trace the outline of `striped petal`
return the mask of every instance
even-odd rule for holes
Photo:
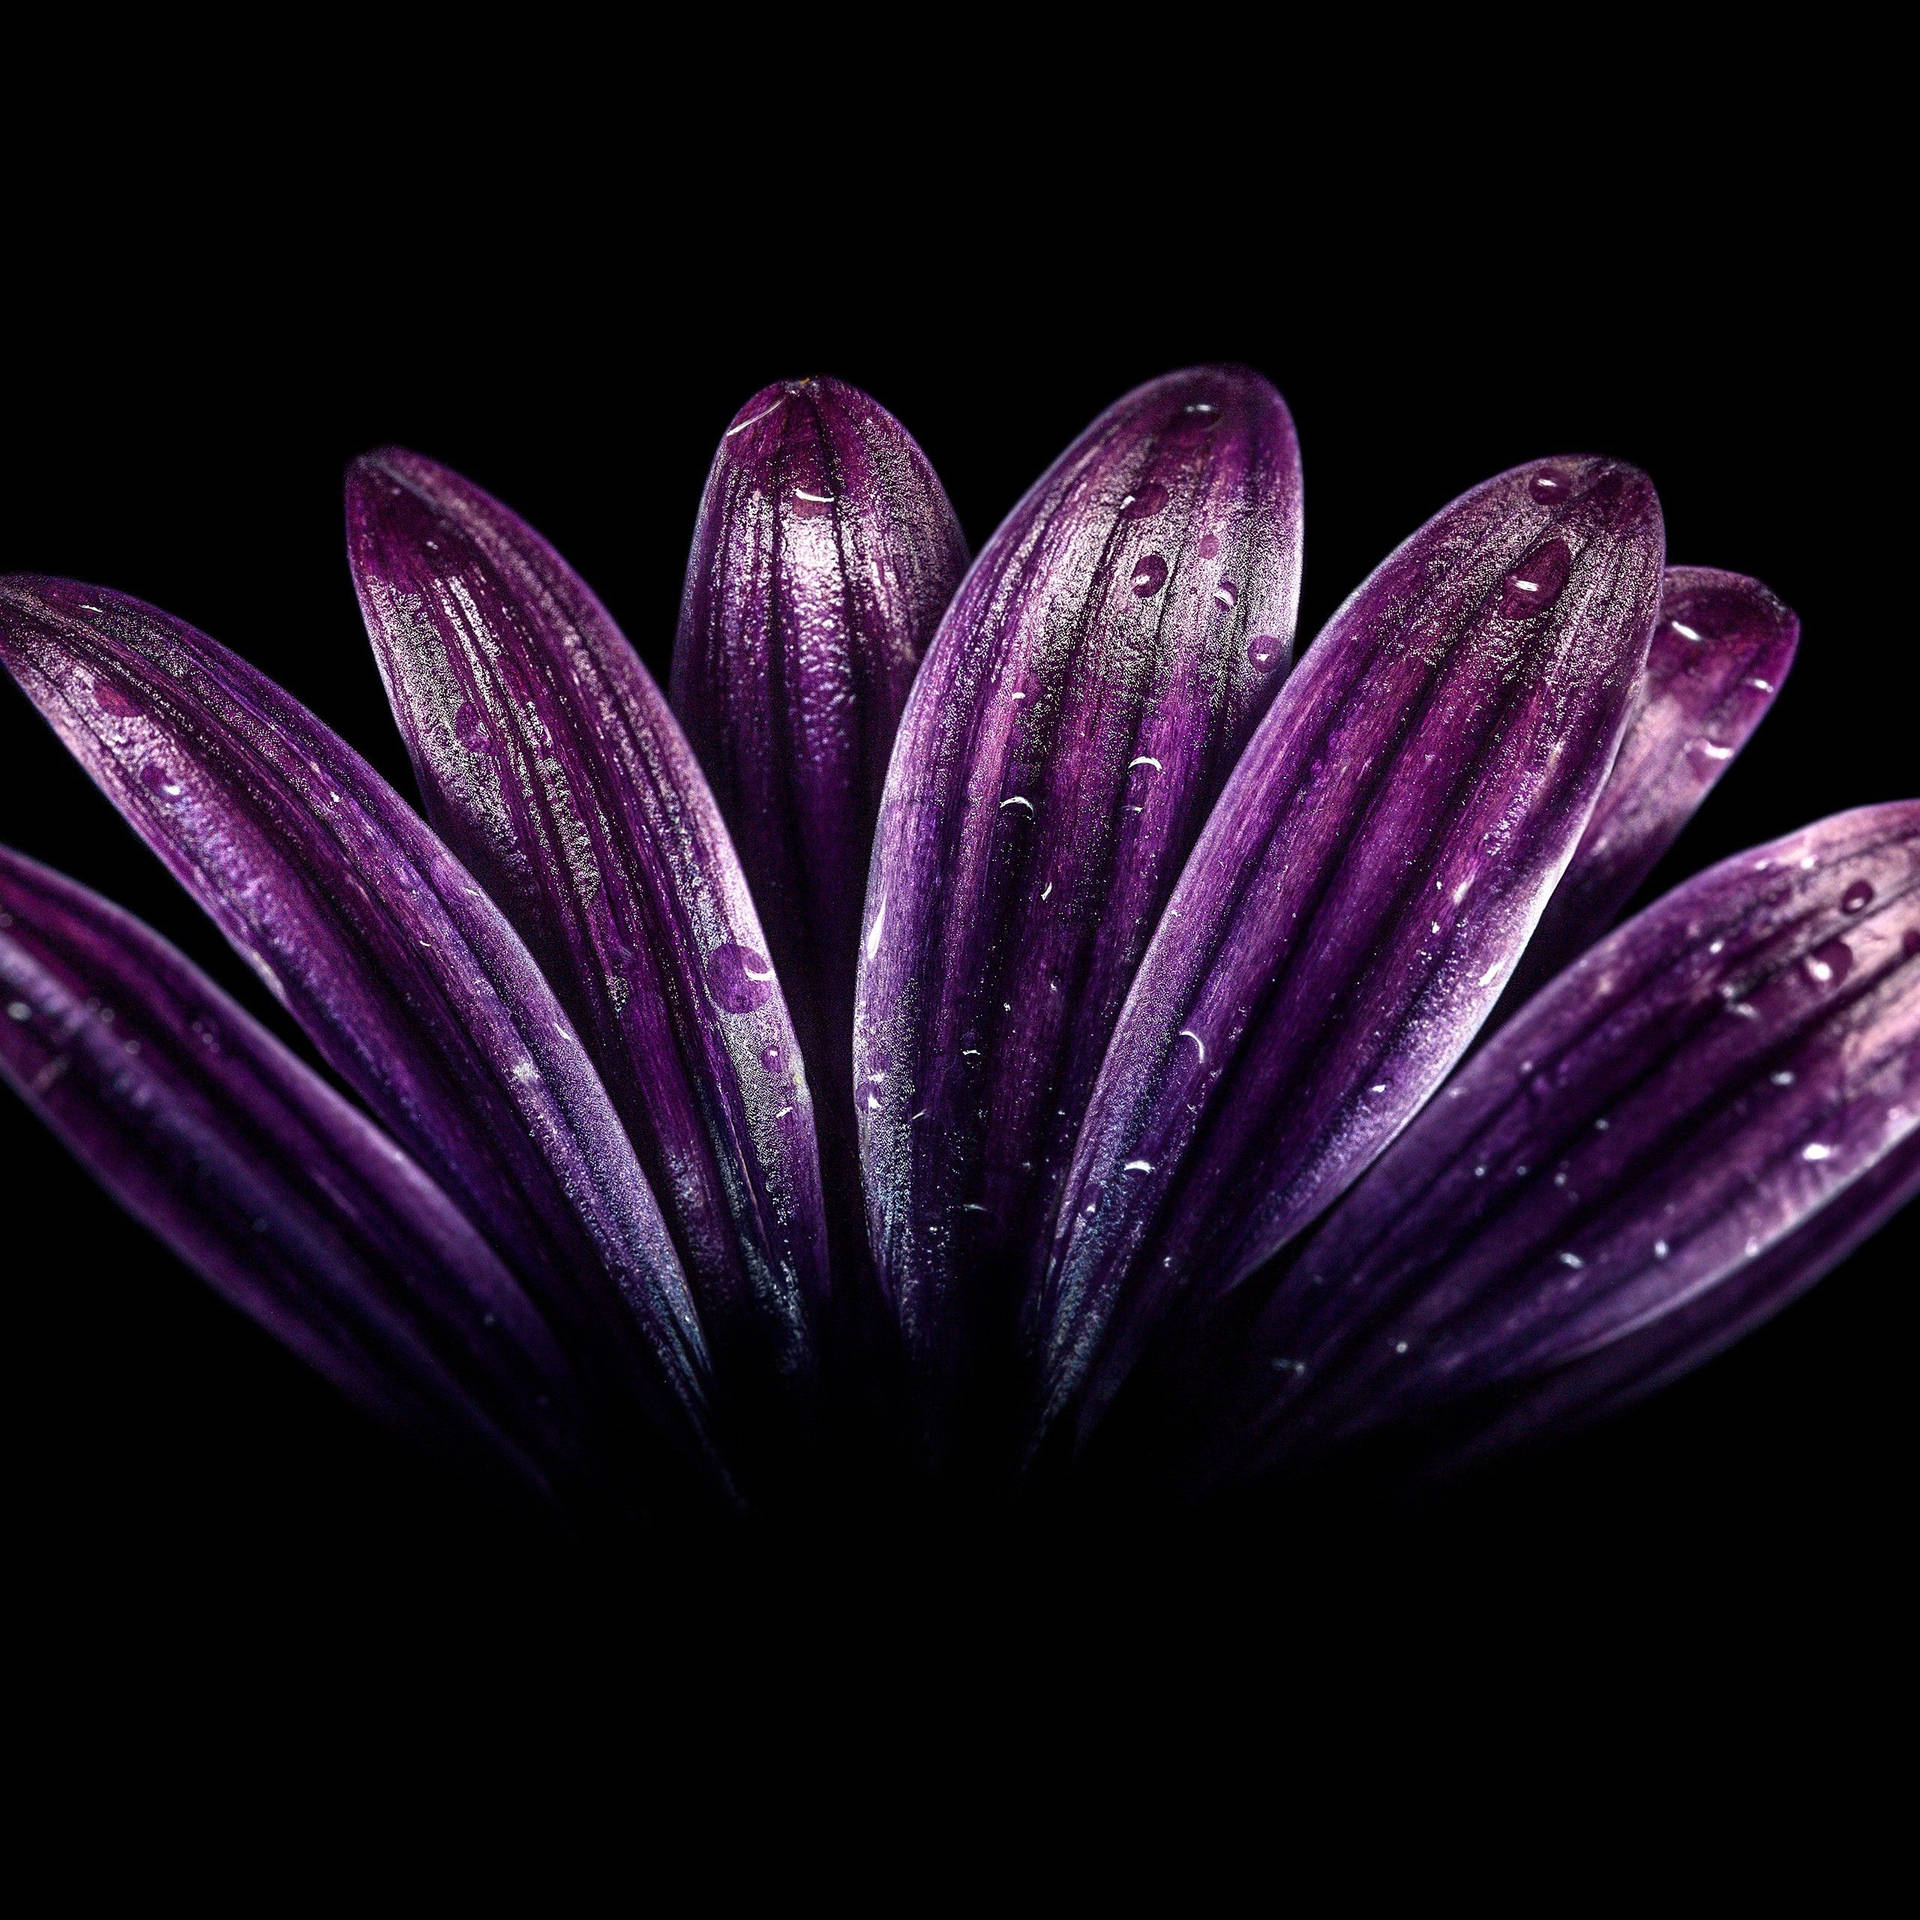
[[[680,1437],[704,1436],[705,1350],[696,1312],[657,1206],[598,1077],[527,949],[470,874],[354,750],[250,666],[183,623],[130,597],[58,580],[13,576],[0,583],[0,658],[97,783],[208,912],[346,1082],[487,1236],[531,1291],[581,1369],[641,1397]]]
[[[347,478],[350,559],[369,633],[434,825],[509,914],[585,1036],[669,1221],[726,1385],[811,1374],[809,1310],[828,1290],[824,1221],[808,1079],[762,930],[727,833],[693,755],[656,686],[599,602],[547,542],[487,494],[421,456],[390,450],[356,461]]]
[[[0,1071],[105,1187],[221,1293],[377,1418],[466,1453],[477,1451],[545,1494],[556,1462],[569,1471],[582,1426],[579,1390],[551,1332],[493,1252],[435,1184],[389,1140],[150,929],[63,877],[0,848]]]
[[[1660,609],[1646,668],[1615,763],[1578,848],[1493,1019],[1496,1025],[1604,933],[1661,859],[1764,717],[1791,667],[1800,632],[1797,617],[1758,580],[1706,568],[1669,568],[1665,574]]]
[[[728,824],[761,915],[815,1082],[829,1092],[832,1126],[851,1140],[852,1003],[857,949],[873,831],[895,732],[920,659],[968,563],[963,534],[931,465],[901,424],[859,389],[829,377],[772,384],[750,398],[725,431],[708,477],[688,567],[673,663],[671,698]]]
[[[1280,1453],[1293,1453],[1496,1390],[1530,1399],[1515,1428],[1559,1421],[1672,1376],[1794,1297],[1912,1191],[1920,1102],[1920,801],[1847,812],[1711,869],[1630,921],[1540,994],[1472,1062],[1302,1248],[1264,1307],[1253,1346],[1274,1377],[1260,1421]]]
[[[1085,1432],[1175,1300],[1199,1306],[1240,1282],[1337,1197],[1423,1104],[1485,1019],[1577,843],[1614,755],[1651,636],[1660,579],[1663,528],[1652,486],[1634,469],[1598,459],[1568,459],[1510,472],[1457,500],[1391,556],[1332,619],[1263,722],[1184,871],[1116,1034],[1076,1148],[1043,1299],[1045,1418],[1057,1416],[1101,1354],[1101,1375],[1079,1418]]]
[[[947,1391],[973,1345],[1010,1329],[1022,1279],[1037,1260],[1076,1121],[1148,937],[1210,804],[1287,668],[1297,600],[1301,534],[1298,448],[1284,402],[1263,379],[1235,369],[1196,369],[1148,384],[1105,413],[1034,487],[982,552],[943,621],[909,697],[882,802],[868,892],[856,1006],[856,1098],[872,1248],[912,1356],[935,1396]],[[1001,1284],[1001,1299],[982,1298],[981,1274]]]

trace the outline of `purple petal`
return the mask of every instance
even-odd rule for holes
[[[941,625],[907,703],[881,809],[867,902],[856,1010],[855,1073],[870,1231],[882,1279],[922,1368],[952,1363],[987,1302],[958,1298],[963,1272],[1002,1271],[1010,1283],[1006,1319],[1039,1245],[1077,1117],[1141,954],[1201,821],[1288,666],[1300,564],[1300,477],[1293,426],[1279,394],[1253,373],[1205,368],[1166,377],[1132,393],[1095,422],[1028,494],[981,554]]]
[[[545,1463],[568,1460],[580,1422],[579,1391],[550,1331],[484,1240],[414,1163],[149,928],[63,877],[0,848],[0,1071],[105,1187],[226,1297],[378,1418],[468,1449],[477,1447],[545,1491]]]
[[[391,788],[335,734],[244,662],[174,618],[127,596],[68,582],[15,575],[0,583],[0,657],[90,774],[212,917],[335,1068],[504,1256],[561,1334],[576,1365],[624,1382],[684,1435],[704,1431],[704,1340],[669,1235],[602,1085],[527,950],[485,893]]]
[[[1549,1375],[1506,1407],[1480,1431],[1456,1443],[1440,1464],[1457,1468],[1518,1444],[1580,1428],[1627,1408],[1724,1351],[1803,1295],[1920,1193],[1920,1131],[1915,1131],[1812,1215],[1803,1226],[1731,1274],[1645,1326]]]
[[[812,1368],[807,1308],[828,1291],[824,1220],[808,1080],[760,924],[725,828],[684,737],[653,681],[591,591],[540,536],[480,489],[420,456],[390,449],[355,462],[348,476],[349,552],[368,630],[434,824],[526,937],[589,1044],[665,1212],[719,1359],[796,1376]]]
[[[1568,1418],[1590,1388],[1602,1398],[1671,1376],[1796,1295],[1913,1187],[1909,1142],[1920,1127],[1920,801],[1847,812],[1710,869],[1627,924],[1541,993],[1483,1050],[1299,1251],[1263,1312],[1253,1351],[1289,1361],[1263,1417],[1283,1450],[1311,1446],[1501,1387],[1516,1391],[1572,1368],[1531,1418]]]
[[[1604,932],[1661,859],[1763,718],[1792,666],[1800,627],[1796,616],[1763,584],[1743,576],[1705,568],[1669,568],[1646,670],[1612,771],[1583,836],[1493,1020],[1520,1005]]]
[[[851,1056],[855,963],[875,820],[897,725],[922,654],[967,565],[964,536],[930,463],[899,422],[860,390],[830,377],[777,383],[757,392],[735,416],[713,458],[689,562],[673,663],[672,699],[733,835],[814,1075],[832,1102],[831,1124],[852,1137]]]
[[[1197,1306],[1235,1286],[1334,1199],[1422,1105],[1484,1020],[1578,840],[1613,757],[1650,637],[1660,580],[1662,526],[1653,488],[1635,469],[1596,459],[1566,459],[1509,472],[1457,500],[1393,554],[1332,619],[1263,722],[1193,853],[1131,994],[1076,1147],[1043,1302],[1049,1417],[1083,1379],[1103,1336],[1110,1341],[1082,1431],[1124,1376],[1150,1329],[1180,1296]]]

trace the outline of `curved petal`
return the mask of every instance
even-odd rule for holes
[[[468,1452],[477,1449],[544,1493],[555,1462],[570,1471],[583,1423],[578,1387],[550,1331],[491,1249],[414,1163],[152,930],[62,876],[0,848],[0,1071],[105,1187],[221,1293],[376,1417]]]
[[[1692,567],[1667,569],[1648,661],[1614,765],[1582,839],[1489,1026],[1495,1026],[1604,933],[1661,859],[1765,716],[1791,668],[1800,632],[1798,618],[1763,583],[1737,574]]]
[[[1867,1224],[1911,1186],[1911,1172],[1879,1173],[1920,1127],[1920,801],[1846,812],[1709,870],[1629,922],[1543,991],[1479,1054],[1300,1250],[1264,1306],[1252,1347],[1271,1375],[1261,1420],[1280,1452],[1296,1452],[1498,1388],[1516,1391],[1545,1380],[1544,1415],[1569,1415],[1587,1385],[1605,1395],[1670,1375],[1790,1298],[1851,1243],[1853,1208]]]
[[[1484,1020],[1575,847],[1614,754],[1650,638],[1660,580],[1662,525],[1653,487],[1637,470],[1595,458],[1517,468],[1457,500],[1393,554],[1335,616],[1262,723],[1188,863],[1128,1001],[1076,1147],[1043,1302],[1046,1417],[1057,1415],[1107,1341],[1098,1387],[1081,1411],[1083,1433],[1132,1363],[1150,1329],[1183,1294],[1197,1307],[1235,1286],[1336,1198],[1424,1103]]]
[[[1263,379],[1238,369],[1194,369],[1141,387],[1099,418],[1027,495],[981,554],[944,619],[907,702],[882,803],[869,885],[856,1006],[855,1075],[870,1232],[881,1276],[922,1373],[950,1372],[996,1308],[1010,1327],[1020,1284],[1035,1261],[1077,1117],[1149,934],[1211,802],[1286,669],[1301,565],[1298,445],[1282,399]],[[965,1273],[1004,1274],[1006,1300],[961,1299]]]
[[[672,671],[671,698],[734,838],[814,1077],[832,1103],[830,1125],[852,1140],[851,1067],[855,963],[873,832],[893,740],[920,659],[968,564],[964,536],[930,463],[902,425],[861,390],[829,377],[770,384],[743,405],[722,437],[707,480],[686,577]]]
[[[1468,1436],[1458,1437],[1434,1464],[1442,1470],[1462,1467],[1516,1445],[1577,1430],[1625,1409],[1725,1351],[1795,1301],[1857,1249],[1920,1192],[1920,1131],[1915,1131],[1809,1217],[1803,1226],[1720,1281],[1639,1329],[1547,1375]]]
[[[0,658],[104,792],[208,912],[337,1071],[494,1244],[533,1293],[580,1368],[641,1395],[682,1438],[705,1435],[705,1343],[670,1237],[602,1085],[528,951],[475,881],[388,785],[344,741],[248,665],[178,620],[127,596],[68,582],[15,575],[0,583]]]
[[[434,824],[514,920],[585,1035],[660,1201],[689,1275],[722,1374],[807,1376],[814,1366],[808,1307],[827,1296],[826,1244],[811,1096],[779,981],[728,835],[686,742],[651,677],[589,589],[543,538],[480,489],[421,456],[391,449],[355,461],[347,480],[349,554],[368,631]]]

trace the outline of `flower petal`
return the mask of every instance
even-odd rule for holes
[[[980,1317],[1004,1305],[1007,1324],[1041,1239],[1077,1117],[1141,953],[1207,809],[1283,674],[1290,654],[1300,564],[1300,482],[1296,439],[1283,400],[1262,378],[1231,368],[1172,374],[1129,395],[1096,421],[1024,498],[978,559],[941,625],[907,702],[882,803],[867,902],[856,1007],[855,1074],[870,1232],[881,1276],[922,1371],[956,1367]],[[1012,1284],[1003,1304],[960,1298],[963,1274],[998,1269]]]
[[[434,824],[508,912],[586,1037],[670,1223],[725,1381],[740,1372],[806,1376],[813,1365],[807,1306],[827,1296],[825,1233],[810,1091],[778,978],[727,832],[682,733],[644,666],[583,582],[539,535],[478,488],[420,456],[392,449],[356,461],[348,474],[349,553],[369,633]]]
[[[1499,1023],[1603,933],[1658,863],[1764,717],[1791,667],[1800,631],[1797,617],[1758,580],[1709,568],[1669,568],[1647,665],[1617,758],[1581,841],[1489,1026]]]
[[[875,819],[898,721],[922,654],[968,563],[963,534],[930,463],[899,422],[859,389],[829,377],[770,384],[738,411],[714,454],[689,561],[673,663],[671,698],[733,835],[816,1083],[827,1090],[833,1127],[851,1139],[852,1010],[855,964]]]
[[[1458,1438],[1437,1464],[1455,1469],[1525,1442],[1582,1428],[1632,1405],[1723,1352],[1803,1295],[1920,1193],[1920,1131],[1914,1132],[1808,1218],[1803,1226],[1719,1282],[1636,1331],[1550,1374],[1501,1410],[1478,1431]]]
[[[1333,618],[1260,726],[1187,865],[1128,1001],[1077,1144],[1043,1300],[1046,1417],[1058,1414],[1108,1340],[1083,1433],[1132,1363],[1150,1329],[1183,1294],[1197,1306],[1235,1286],[1332,1201],[1422,1105],[1485,1018],[1576,844],[1613,756],[1650,637],[1660,581],[1662,526],[1653,487],[1634,468],[1591,458],[1554,461],[1496,477],[1453,503],[1391,556]]]
[[[1878,1173],[1920,1131],[1920,801],[1846,812],[1707,871],[1619,929],[1534,999],[1472,1062],[1304,1245],[1264,1306],[1252,1351],[1288,1360],[1262,1414],[1280,1449],[1298,1451],[1500,1387],[1517,1390],[1575,1367],[1604,1393],[1669,1376],[1789,1299],[1852,1243],[1851,1212],[1868,1225],[1912,1186],[1911,1171]],[[1835,1203],[1849,1211],[1813,1228]]]
[[[0,852],[0,1071],[112,1194],[226,1297],[378,1418],[468,1449],[478,1448],[545,1493],[552,1465],[571,1455],[582,1415],[577,1385],[550,1331],[488,1245],[416,1165],[175,950],[110,903],[5,848]]]
[[[336,1070],[503,1254],[562,1337],[575,1364],[639,1393],[681,1438],[704,1434],[705,1343],[669,1235],[602,1085],[526,948],[476,882],[388,785],[346,743],[247,664],[176,619],[127,596],[69,582],[16,575],[0,582],[0,657],[95,781],[207,910]]]

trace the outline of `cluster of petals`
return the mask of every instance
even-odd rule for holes
[[[1759,581],[1667,562],[1660,503],[1646,475],[1606,457],[1547,458],[1492,478],[1442,509],[1377,566],[1294,661],[1303,533],[1300,452],[1282,396],[1248,370],[1210,366],[1160,378],[1110,407],[1041,477],[973,560],[933,468],[899,421],[837,380],[777,382],[739,410],[714,455],[689,562],[668,698],[568,562],[503,504],[427,457],[388,448],[348,470],[348,560],[422,809],[240,655],[125,593],[30,575],[0,580],[0,659],[90,775],[226,935],[313,1048],[305,1061],[155,933],[74,881],[0,849],[0,1071],[122,1204],[226,1296],[381,1421],[587,1520],[710,1500],[771,1509],[839,1497],[848,1485],[1072,1489],[1098,1466],[1193,1495],[1307,1467],[1390,1434],[1420,1460],[1467,1458],[1591,1421],[1691,1369],[1806,1290],[1920,1189],[1920,801],[1852,810],[1733,857],[1614,925],[1772,703],[1794,659],[1798,621]]]

